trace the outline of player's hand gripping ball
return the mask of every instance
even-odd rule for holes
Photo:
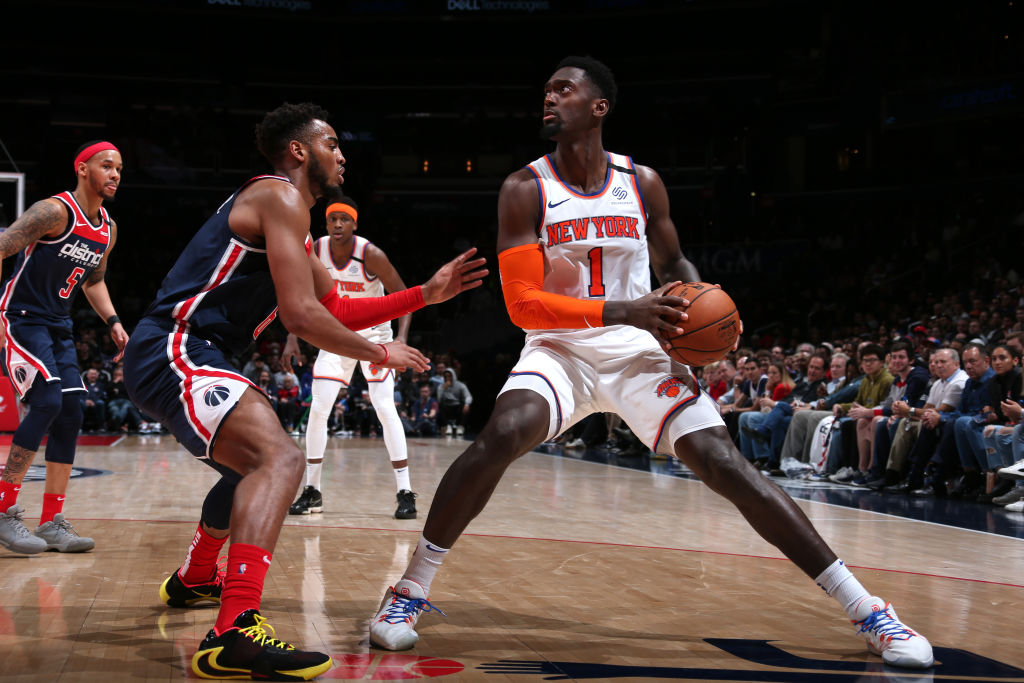
[[[676,296],[690,300],[690,306],[684,310],[689,318],[678,325],[684,330],[682,334],[662,333],[671,347],[668,352],[675,361],[692,366],[703,366],[721,360],[733,349],[741,330],[739,313],[732,299],[720,288],[706,282],[689,282],[677,286],[665,292],[665,296]]]

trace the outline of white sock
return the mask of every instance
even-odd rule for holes
[[[871,596],[846,567],[842,560],[837,559],[834,563],[824,570],[814,581],[830,596],[837,600],[852,620],[857,617],[857,608],[864,599]]]
[[[429,595],[430,586],[437,572],[448,553],[450,549],[440,548],[430,543],[421,535],[417,548],[412,557],[403,578],[411,580],[423,587],[425,594]]]
[[[316,462],[306,462],[306,485],[311,486],[318,491],[322,490],[321,485],[322,461]]]
[[[408,466],[405,467],[394,469],[396,480],[397,491],[407,490],[411,491],[410,479]]]

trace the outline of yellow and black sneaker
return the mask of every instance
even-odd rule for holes
[[[274,630],[256,609],[250,609],[239,615],[234,622],[234,628],[229,629],[218,637],[213,629],[207,635],[192,658],[192,670],[199,677],[209,679],[227,679],[250,678],[258,680],[310,680],[329,670],[334,663],[328,654],[297,650],[294,646],[274,638]]]
[[[192,585],[185,584],[179,577],[179,570],[175,570],[160,586],[160,598],[167,605],[173,607],[190,607],[202,602],[209,602],[219,604],[225,575],[219,567],[213,579],[207,583]]]

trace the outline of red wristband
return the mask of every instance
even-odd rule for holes
[[[382,366],[386,364],[390,358],[390,353],[387,347],[383,344],[378,344],[379,347],[384,350],[385,356],[383,360],[379,361],[375,361],[375,364]]]

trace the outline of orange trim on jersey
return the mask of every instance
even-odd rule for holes
[[[349,386],[349,383],[342,379],[330,376],[318,375],[314,373],[311,378],[315,380],[320,380],[335,381],[340,383],[347,387]]]
[[[498,256],[503,293],[509,315],[513,323],[524,330],[537,329],[581,329],[603,326],[604,300],[587,300],[543,291],[544,269],[543,253],[539,244],[534,243],[513,247],[501,252]]]
[[[583,194],[573,189],[562,180],[549,155],[545,155],[543,159],[550,169],[556,182],[564,188],[568,192],[576,197],[587,199],[594,199],[599,198],[605,194],[611,186],[612,161],[609,153],[605,152],[608,165],[603,187],[597,193],[591,194]]]
[[[335,202],[327,206],[325,216],[328,217],[333,212],[340,212],[348,215],[356,222],[358,222],[358,213],[355,208],[347,204]]]

